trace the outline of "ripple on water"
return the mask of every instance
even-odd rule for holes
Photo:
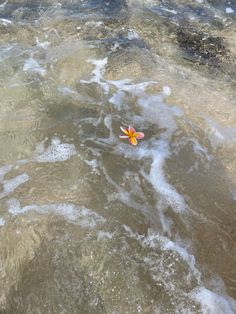
[[[0,247],[2,267],[0,286],[0,312],[17,313],[40,311],[99,313],[236,313],[236,304],[227,294],[234,295],[234,223],[232,218],[235,201],[235,187],[232,183],[235,167],[233,148],[235,142],[234,61],[235,57],[234,4],[226,1],[89,1],[19,1],[9,0],[0,4],[1,45],[0,50],[0,106],[1,118],[0,135],[1,163],[7,165],[0,168],[1,238]],[[144,132],[145,138],[136,148],[118,139],[120,125],[130,125]]]

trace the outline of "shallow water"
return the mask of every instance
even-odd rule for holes
[[[201,0],[189,1],[128,0],[44,1],[10,0],[0,3],[0,232],[1,271],[0,290],[0,313],[179,313],[236,313],[236,125],[236,27],[236,5],[234,1]],[[121,125],[132,125],[145,133],[145,137],[136,148],[119,139]]]

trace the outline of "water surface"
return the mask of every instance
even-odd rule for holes
[[[234,1],[200,0],[122,0],[46,1],[11,0],[0,3],[0,248],[1,256],[0,313],[105,313],[109,314],[140,313],[236,313],[236,163],[235,159],[236,147],[236,22],[235,17],[236,5]],[[119,139],[121,126],[132,125],[145,133],[145,137],[136,148]]]

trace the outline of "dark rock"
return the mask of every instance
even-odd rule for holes
[[[128,6],[125,0],[99,0],[71,1],[67,1],[63,0],[59,2],[50,0],[46,1],[40,0],[31,1],[27,0],[9,0],[4,7],[0,12],[0,18],[3,18],[19,20],[34,20],[38,18],[45,13],[50,13],[50,9],[62,9],[65,15],[81,14],[87,16],[96,15],[111,19],[117,18],[122,19],[124,18],[127,12]]]
[[[236,1],[234,0],[228,1],[230,0],[207,0],[208,3],[213,6],[216,7],[220,8],[225,7],[229,7],[236,6]]]
[[[195,31],[191,31],[182,29],[177,32],[177,40],[181,48],[184,52],[186,58],[192,61],[197,61],[201,63],[206,64],[217,66],[221,61],[222,57],[227,54],[227,51],[224,42],[224,40],[220,37],[209,36],[203,33]]]
[[[48,5],[42,5],[41,1],[39,0],[35,0],[37,1],[11,1],[7,2],[3,9],[0,12],[0,18],[12,19],[19,20],[32,20],[38,18],[41,12],[45,11],[48,9]]]
[[[88,1],[78,2],[80,1],[75,1],[70,4],[66,4],[62,6],[64,8],[68,10],[72,13],[96,14],[101,15],[112,17],[124,14],[127,10],[128,6],[127,5],[126,0],[115,0],[117,1],[111,0],[86,0]]]
[[[111,51],[115,52],[117,50],[122,50],[132,48],[134,47],[140,49],[148,49],[148,47],[144,40],[143,40],[139,38],[128,39],[126,36],[122,35],[118,35],[117,37],[109,38],[104,39],[100,41],[100,44],[103,49],[104,47],[107,52]]]

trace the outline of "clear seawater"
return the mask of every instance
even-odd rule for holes
[[[236,14],[235,0],[61,0],[1,0],[0,7],[0,313],[13,314],[37,313],[122,314],[151,313],[170,314],[225,314],[236,313]],[[146,134],[136,147],[119,139],[120,127],[129,125]]]

